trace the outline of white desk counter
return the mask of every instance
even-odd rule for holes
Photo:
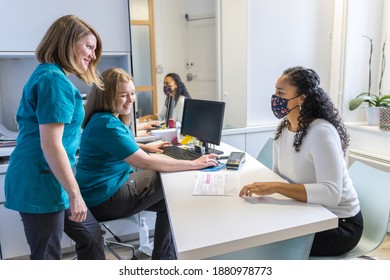
[[[314,233],[337,227],[338,221],[337,217],[325,208],[321,206],[298,202],[278,195],[261,197],[254,197],[246,199],[236,196],[192,196],[198,172],[202,171],[179,172],[161,173],[171,226],[174,237],[178,259],[204,259],[217,257],[226,258],[240,258],[240,252],[244,254],[241,258],[250,258],[253,252],[246,256],[245,249],[260,251],[265,247],[253,248],[263,245],[272,243],[272,245],[284,240],[291,240],[302,237],[309,243],[306,251],[310,249]],[[245,163],[241,166],[239,171],[223,170],[217,172],[239,172],[240,186],[257,181],[273,181],[282,179],[251,156],[247,154]],[[230,146],[222,144],[220,148],[228,154],[237,150]],[[274,251],[276,247],[269,247],[265,252],[264,258],[277,258],[273,254],[267,255],[270,251]],[[284,250],[290,245],[280,243],[278,249],[282,245]],[[282,253],[281,258],[285,258]]]

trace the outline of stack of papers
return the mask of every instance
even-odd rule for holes
[[[16,139],[18,135],[18,132],[11,131],[6,128],[3,124],[0,124],[0,147],[9,147],[16,146]]]
[[[222,172],[224,173],[218,172],[214,173],[202,172],[198,172],[197,178],[194,190],[192,195],[206,195],[229,196],[235,196],[239,194],[239,188],[240,186],[239,181],[239,177],[238,173],[228,173]]]

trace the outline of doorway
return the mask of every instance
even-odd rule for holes
[[[187,13],[185,16],[186,49],[187,51],[185,69],[186,75],[185,80],[187,88],[193,98],[197,99],[212,100],[218,100],[217,87],[217,50],[216,52],[217,45],[215,17],[215,13],[211,13],[194,17]]]

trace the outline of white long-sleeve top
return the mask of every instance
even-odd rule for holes
[[[176,123],[176,121],[182,122],[182,117],[184,109],[184,104],[186,97],[185,97],[182,95],[180,95],[178,100],[173,109],[172,114],[172,119],[174,119]],[[167,108],[168,107],[164,106],[163,107],[159,113],[158,116],[159,120],[165,120],[165,116]]]
[[[303,140],[300,151],[296,152],[293,145],[295,133],[285,128],[282,133],[279,139],[274,142],[273,157],[273,170],[282,177],[291,183],[303,184],[306,190],[308,203],[319,204],[325,207],[340,218],[354,217],[360,210],[358,198],[347,170],[339,136],[334,126],[328,122],[322,119],[316,119],[309,127],[306,135]]]

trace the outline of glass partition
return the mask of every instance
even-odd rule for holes
[[[136,86],[146,86],[152,84],[152,75],[150,41],[150,35],[149,26],[135,25],[131,26],[132,42],[132,46],[133,68],[134,82]]]

